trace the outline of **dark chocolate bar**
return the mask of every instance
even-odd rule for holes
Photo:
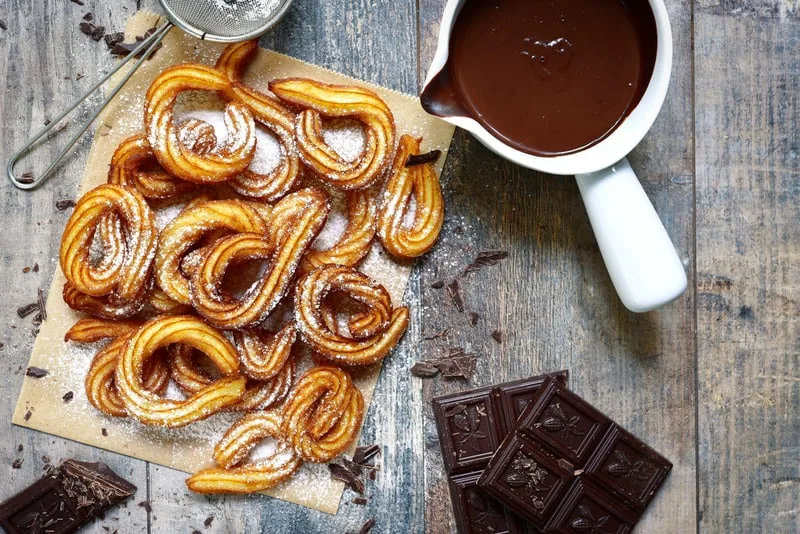
[[[504,440],[479,479],[478,484],[495,498],[545,532],[603,532],[622,534],[631,531],[671,470],[672,463],[618,425],[556,380],[548,378],[520,416],[514,429]]]
[[[53,469],[41,479],[0,505],[0,525],[7,534],[66,534],[74,532],[86,523],[98,517],[106,510],[132,496],[136,490],[135,486],[117,475],[105,463],[91,463],[74,460],[67,460],[57,469]]]
[[[517,419],[534,397],[546,378],[552,377],[566,386],[568,375],[567,370],[554,373],[437,397],[432,402],[446,471],[448,475],[451,498],[459,531],[463,534],[503,533],[518,534],[538,532],[504,507],[476,484],[487,464],[506,435],[515,427]]]

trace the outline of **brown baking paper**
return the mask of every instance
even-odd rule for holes
[[[47,319],[42,325],[33,347],[29,365],[47,369],[50,373],[44,378],[25,377],[13,418],[15,424],[20,425],[187,472],[210,466],[213,447],[226,429],[240,415],[224,413],[181,429],[168,429],[144,426],[133,420],[108,417],[91,407],[85,396],[83,381],[91,359],[102,344],[81,345],[63,342],[65,332],[81,316],[65,305],[60,294],[65,278],[58,269],[47,299]],[[170,65],[191,62],[213,65],[224,45],[197,40],[173,28],[164,40],[162,49],[138,71],[104,112],[89,155],[79,194],[105,182],[110,158],[116,146],[125,138],[142,130],[143,97],[153,78]],[[264,92],[270,79],[294,76],[307,77],[331,83],[366,85],[376,91],[392,108],[399,132],[423,136],[423,150],[439,149],[444,153],[437,164],[439,173],[452,137],[453,127],[426,114],[420,106],[417,98],[368,84],[280,54],[262,49],[248,70],[245,83]],[[278,498],[330,513],[336,513],[344,486],[341,482],[332,480],[325,465],[306,463],[293,479],[266,493]],[[385,286],[396,303],[401,303],[411,266],[390,260],[376,243],[361,269]],[[380,369],[380,363],[353,373],[356,383],[363,393],[368,407]],[[126,35],[128,41],[160,22],[156,14],[139,12],[128,21]],[[74,399],[66,403],[61,397],[70,390]]]

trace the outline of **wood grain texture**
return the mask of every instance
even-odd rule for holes
[[[796,412],[800,402],[800,149],[800,26],[797,2],[702,3],[696,13],[697,223],[699,403],[700,529],[704,532],[800,532],[800,420]]]
[[[695,494],[695,390],[694,305],[691,292],[659,312],[636,316],[626,311],[618,300],[602,262],[574,181],[524,170],[493,155],[469,135],[458,131],[445,172],[448,218],[442,241],[421,263],[423,325],[433,333],[449,327],[454,334],[446,343],[467,348],[479,354],[478,373],[471,385],[488,384],[567,367],[572,388],[671,459],[676,467],[637,530],[641,532],[694,532],[696,527]],[[667,1],[675,37],[673,78],[667,101],[654,128],[630,158],[678,250],[691,276],[694,245],[693,210],[691,6],[684,2]],[[441,533],[454,531],[440,453],[430,409],[430,399],[436,395],[465,388],[465,383],[433,380],[423,385],[426,420],[426,445],[427,531]],[[481,314],[477,327],[468,327],[468,317],[456,311],[443,290],[429,288],[436,279],[452,280],[479,250],[506,249],[511,256],[501,264],[475,273],[460,280],[468,310]],[[420,1],[420,55],[422,79],[433,54],[443,1]],[[489,335],[498,327],[506,333],[508,339],[499,346]],[[442,348],[426,344],[420,355],[428,358]]]
[[[147,527],[146,512],[135,504],[146,498],[147,488],[145,463],[63,439],[12,426],[10,420],[23,377],[33,341],[31,317],[20,319],[16,313],[16,307],[35,301],[38,288],[48,289],[54,273],[61,231],[71,211],[56,211],[55,201],[65,198],[73,198],[91,142],[91,136],[86,136],[75,148],[51,182],[33,194],[21,192],[12,187],[3,176],[0,190],[3,230],[0,234],[0,266],[4,287],[5,304],[0,311],[0,322],[5,325],[0,333],[2,368],[0,389],[0,502],[40,478],[45,463],[57,464],[70,457],[91,461],[102,460],[139,488],[134,498],[84,530],[87,534],[107,532],[103,527],[122,532],[144,532]],[[114,62],[104,43],[93,41],[77,29],[82,16],[91,10],[96,21],[109,28],[122,29],[125,19],[137,8],[134,1],[120,1],[111,8],[108,3],[86,1],[83,7],[65,0],[40,1],[6,0],[0,4],[0,15],[9,29],[0,32],[0,76],[5,86],[0,95],[0,158],[4,174],[6,161],[30,136],[41,128],[45,119],[55,116],[90,87],[96,77]],[[18,166],[18,173],[43,170],[48,159],[55,157],[57,145],[50,144],[41,148]],[[22,469],[12,469],[11,463],[18,458],[23,460]],[[69,125],[74,128],[85,114],[78,113]],[[38,272],[23,273],[24,267],[32,267],[38,262]],[[67,135],[57,135],[54,142],[65,142]]]

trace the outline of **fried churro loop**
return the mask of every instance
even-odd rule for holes
[[[245,105],[252,113],[256,121],[266,127],[277,139],[280,146],[281,156],[278,165],[269,172],[262,173],[248,168],[228,182],[232,189],[243,196],[269,201],[275,201],[286,195],[297,182],[300,176],[300,163],[295,145],[294,132],[295,115],[275,99],[240,83],[244,71],[257,53],[258,49],[257,39],[228,45],[223,51],[215,67],[225,74],[232,82],[231,90],[226,94],[227,98]]]
[[[161,316],[149,321],[133,334],[123,349],[116,370],[116,385],[127,412],[142,423],[170,427],[180,427],[205,418],[238,402],[245,393],[246,379],[238,374],[239,368],[238,355],[235,348],[219,331],[193,316],[180,315],[176,316]],[[185,400],[174,400],[166,399],[145,390],[143,386],[143,367],[158,349],[176,343],[190,346],[205,354],[219,370],[223,376]]]
[[[442,227],[444,216],[444,204],[438,178],[432,164],[428,163],[406,166],[409,156],[419,154],[421,139],[406,135],[400,137],[398,149],[393,162],[386,185],[378,221],[378,235],[385,249],[394,256],[404,258],[415,258],[427,252],[437,240]],[[410,208],[412,198],[415,200],[414,221],[409,227],[403,223]]]
[[[340,454],[355,440],[363,420],[364,401],[360,391],[354,386],[348,373],[336,367],[321,366],[310,369],[294,386],[283,409],[284,420],[281,428],[289,438],[295,450],[302,459],[314,462],[327,462]]]
[[[217,200],[198,203],[185,209],[162,230],[155,259],[155,276],[157,284],[170,298],[179,303],[187,305],[191,304],[189,280],[180,265],[185,257],[204,236],[220,230],[227,232],[253,232],[259,234],[266,234],[268,226],[260,211],[244,201],[232,200]]]
[[[142,297],[147,288],[157,237],[154,215],[141,194],[134,190],[116,185],[106,184],[93,189],[79,199],[65,228],[62,238],[59,257],[61,268],[69,282],[80,292],[93,297],[107,296],[111,305],[132,302]],[[118,218],[124,234],[124,253],[114,256],[121,262],[118,269],[94,269],[90,256],[90,248],[96,231],[102,219],[111,212]]]
[[[282,327],[280,331],[271,335],[257,329],[238,331],[233,332],[234,341],[240,355],[240,361],[244,374],[256,380],[267,380],[272,378],[282,369],[286,362],[290,358],[292,347],[296,339],[296,329],[293,323],[289,323]]]
[[[333,85],[302,78],[288,78],[270,82],[269,89],[281,100],[292,106],[304,109],[296,118],[294,130],[301,159],[320,179],[333,186],[343,189],[362,189],[376,182],[383,174],[390,163],[395,141],[395,125],[392,113],[384,101],[373,92],[362,87]],[[362,152],[354,161],[347,161],[325,142],[322,131],[322,116],[329,118],[354,118],[364,126],[365,142]]]
[[[196,492],[210,494],[228,493],[233,494],[245,494],[263,490],[276,486],[290,477],[301,465],[302,461],[284,438],[281,431],[282,419],[277,411],[249,413],[232,425],[215,448],[214,457],[220,467],[203,469],[186,480],[187,488]],[[269,456],[254,462],[243,462],[256,444],[270,437],[277,442],[276,450]]]
[[[64,337],[64,341],[72,341],[82,343],[90,343],[106,339],[114,339],[128,334],[141,326],[141,321],[129,320],[113,320],[90,318],[79,319],[66,333]]]
[[[390,295],[383,286],[372,281],[369,277],[350,267],[326,265],[316,269],[304,277],[298,284],[294,299],[295,321],[302,338],[311,348],[326,358],[341,365],[364,365],[373,363],[385,357],[401,338],[408,324],[409,314],[407,306],[393,309]],[[366,307],[367,311],[357,313],[351,316],[348,325],[349,333],[336,326],[336,319],[325,300],[333,293],[345,296]]]
[[[64,302],[72,309],[86,313],[95,317],[110,320],[117,320],[129,318],[141,311],[146,303],[144,295],[134,300],[118,303],[112,303],[108,296],[96,297],[88,295],[80,291],[70,282],[66,282],[63,288],[62,295]]]
[[[377,217],[377,204],[374,196],[369,190],[347,192],[348,212],[346,229],[336,243],[327,249],[310,249],[303,259],[300,267],[303,272],[308,272],[323,264],[333,264],[349,266],[354,266],[368,254],[376,231]]]
[[[136,330],[134,330],[114,339],[97,353],[92,362],[84,382],[87,398],[94,407],[108,415],[116,417],[127,417],[125,406],[119,395],[116,384],[116,369],[121,351]],[[155,395],[162,395],[166,390],[170,376],[169,369],[161,351],[148,361],[143,368],[143,389]]]
[[[192,300],[196,310],[211,323],[224,329],[241,329],[262,321],[278,304],[285,295],[293,276],[302,257],[323,226],[330,208],[327,196],[321,191],[309,188],[288,195],[275,206],[269,227],[276,229],[274,235],[243,233],[227,236],[217,241],[206,255],[202,265],[192,276],[190,285]],[[259,278],[239,297],[224,293],[220,286],[227,270],[232,265],[249,260],[267,260],[267,271]]]
[[[223,95],[231,92],[231,82],[223,73],[211,67],[194,64],[186,64],[172,67],[162,72],[153,82],[147,91],[144,120],[147,138],[159,163],[173,175],[185,180],[201,183],[211,183],[225,181],[245,170],[253,159],[256,144],[255,127],[252,115],[244,105],[234,102],[227,103],[224,120],[227,132],[227,141],[211,150],[198,150],[182,141],[181,130],[174,117],[173,107],[179,94],[184,91],[199,90],[216,91]]]
[[[120,143],[112,156],[108,176],[108,183],[137,189],[146,198],[159,199],[172,197],[197,188],[195,184],[176,178],[165,171],[159,164],[145,135],[139,134],[128,138]],[[214,130],[211,126],[204,123],[200,125],[194,123],[196,127],[205,126]]]
[[[293,384],[296,366],[293,358],[288,358],[274,376],[267,380],[248,380],[245,393],[240,401],[228,408],[229,410],[247,412],[252,410],[269,408],[281,402],[285,399]],[[171,377],[183,392],[190,395],[197,392],[213,382],[212,376],[204,369],[198,366],[196,358],[197,353],[189,347],[181,346],[175,346],[172,350],[172,356],[169,361]]]

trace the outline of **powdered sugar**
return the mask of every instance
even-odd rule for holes
[[[328,122],[323,129],[323,140],[344,159],[347,161],[354,161],[360,156],[364,149],[365,140],[365,136],[363,128],[358,121],[350,119],[341,119]]]

